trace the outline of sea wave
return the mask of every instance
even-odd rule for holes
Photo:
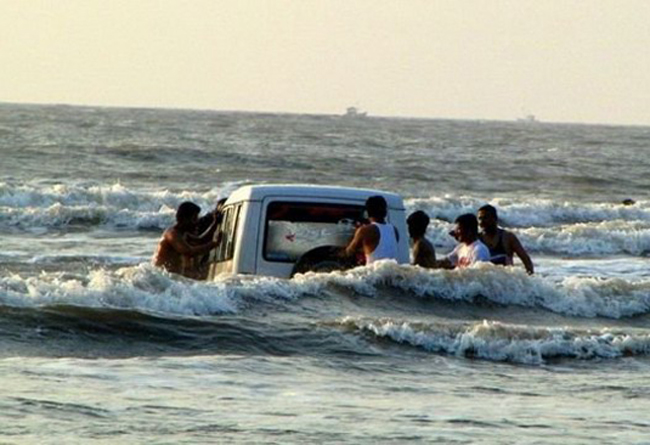
[[[245,182],[226,182],[204,192],[132,189],[119,184],[106,185],[82,184],[71,185],[13,184],[0,182],[0,228],[30,230],[37,228],[54,229],[104,227],[131,230],[162,230],[173,223],[175,210],[183,200],[195,201],[206,211],[213,208],[218,199],[227,196]],[[500,198],[489,201],[498,207],[502,219],[520,239],[529,252],[553,255],[586,256],[616,255],[620,254],[640,256],[650,253],[650,202],[640,201],[633,205],[585,203],[557,203],[547,200],[522,201]],[[456,216],[464,212],[473,212],[485,202],[475,198],[456,198],[447,196],[424,199],[406,199],[407,213],[422,208],[431,215],[432,219],[427,235],[441,252],[451,251],[455,243],[448,233]]]
[[[244,183],[237,181],[224,183],[207,191],[201,192],[158,190],[151,191],[130,189],[118,183],[110,185],[68,185],[64,184],[42,185],[0,183],[0,225],[8,227],[63,227],[73,225],[107,225],[129,228],[164,228],[172,222],[175,210],[180,203],[187,200],[195,202],[206,211],[212,209],[218,200],[228,195]]]
[[[123,266],[140,264],[147,260],[147,258],[132,256],[109,255],[101,254],[44,254],[34,256],[27,261],[28,264],[43,265],[43,264],[54,265],[59,265],[69,263],[82,263],[95,266],[108,265],[123,265]],[[0,254],[0,263],[3,257]]]
[[[580,223],[590,223],[614,220],[650,221],[650,201],[636,201],[631,205],[627,205],[622,202],[576,202],[534,198],[499,198],[482,199],[474,197],[445,195],[441,197],[406,199],[406,206],[409,211],[422,210],[429,214],[431,218],[449,222],[453,222],[458,215],[465,213],[476,213],[481,206],[489,204],[497,208],[500,222],[507,227],[525,228],[530,227],[547,227]]]
[[[168,208],[174,209],[182,201],[191,200],[207,209],[212,207],[217,200],[228,195],[247,181],[232,181],[223,183],[207,191],[171,190],[147,190],[127,187],[119,183],[109,184],[86,183],[82,182],[71,184],[49,184],[0,182],[0,215],[18,213],[22,210],[36,215],[41,211],[60,208],[71,209],[97,209],[106,213],[127,210],[134,213],[153,213]],[[650,221],[650,201],[636,201],[631,206],[618,202],[609,203],[556,201],[547,199],[527,198],[491,198],[487,200],[476,197],[444,195],[425,198],[405,198],[406,211],[425,210],[432,219],[450,223],[461,213],[474,213],[483,204],[492,204],[498,209],[501,222],[506,226],[517,228],[541,228],[582,223],[597,223],[607,221]],[[100,218],[109,218],[104,214],[100,214]],[[29,215],[23,222],[29,222]]]
[[[646,256],[650,251],[650,227],[646,221],[632,220],[634,221],[613,220],[608,221],[557,226],[553,228],[532,228],[515,231],[521,241],[530,251],[576,256],[595,256],[625,254],[636,256]]]
[[[478,323],[458,325],[447,325],[420,323],[387,319],[370,319],[346,317],[340,323],[342,327],[429,351],[459,356],[532,365],[540,365],[551,359],[572,358],[584,360],[601,358],[609,359],[632,355],[650,355],[650,334],[621,332],[613,331],[609,329],[583,330],[572,328],[551,328],[516,325],[484,320]]]
[[[528,252],[541,253],[552,255],[585,256],[625,255],[646,256],[650,251],[650,221],[631,220],[633,221],[615,220],[592,223],[577,223],[569,225],[560,225],[553,227],[540,227],[512,229],[512,233],[516,235]],[[457,242],[448,234],[453,225],[440,221],[433,221],[428,228],[427,236],[438,250],[445,252],[451,251]]]
[[[382,260],[372,265],[341,272],[302,274],[290,280],[269,277],[243,276],[225,277],[213,282],[200,282],[179,278],[146,264],[111,270],[97,269],[86,274],[50,273],[24,278],[17,274],[0,278],[0,304],[10,306],[43,306],[60,304],[136,310],[148,313],[182,316],[202,316],[240,312],[260,303],[283,304],[297,301],[307,296],[341,295],[331,289],[343,289],[348,295],[357,294],[379,298],[384,289],[405,292],[418,298],[445,301],[460,301],[471,304],[487,302],[500,305],[539,308],[562,315],[586,318],[599,317],[617,319],[650,313],[650,280],[629,281],[619,278],[595,278],[569,277],[555,283],[540,276],[528,276],[523,270],[485,264],[478,267],[460,270],[429,270]]]
[[[344,286],[364,295],[376,295],[378,288],[386,286],[402,290],[423,298],[431,298],[472,303],[482,299],[501,305],[512,305],[541,308],[563,315],[591,318],[595,317],[618,318],[637,316],[650,312],[650,280],[629,281],[619,278],[600,278],[568,277],[557,283],[545,279],[539,276],[530,276],[518,268],[508,268],[485,263],[469,268],[457,270],[430,270],[412,266],[399,265],[391,261],[380,261],[369,266],[356,268],[349,271],[324,274],[307,273],[296,277],[297,281],[312,280],[316,283]]]
[[[89,307],[134,310],[149,314],[179,316],[204,316],[239,312],[254,303],[292,300],[310,291],[310,285],[266,277],[228,277],[212,282],[196,281],[169,274],[143,262],[139,265],[112,270],[100,269],[92,270],[88,274],[58,273],[42,273],[38,276],[24,278],[17,274],[0,278],[0,305],[16,307],[34,307],[56,305],[67,305]]]

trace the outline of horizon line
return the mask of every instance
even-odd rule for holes
[[[180,111],[204,111],[220,113],[260,114],[306,116],[344,117],[344,113],[339,114],[322,112],[272,111],[237,109],[222,109],[203,107],[167,106],[137,105],[89,104],[54,102],[34,102],[28,101],[20,102],[0,100],[0,105],[15,105],[53,107],[103,108],[112,109],[155,110]],[[650,127],[650,124],[628,123],[588,122],[564,121],[556,121],[536,120],[532,122],[520,121],[520,116],[510,119],[470,117],[465,118],[455,117],[412,116],[400,115],[377,115],[369,113],[357,119],[389,119],[422,120],[454,121],[487,123],[491,122],[498,123],[514,123],[532,127],[540,125],[575,125],[621,127]]]

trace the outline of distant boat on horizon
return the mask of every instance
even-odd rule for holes
[[[539,122],[533,114],[529,114],[521,118],[517,118],[517,120],[515,121],[522,123],[537,123]]]
[[[343,117],[350,118],[362,118],[367,116],[367,112],[361,112],[358,108],[351,106],[353,107],[347,107],[346,112],[343,116]]]

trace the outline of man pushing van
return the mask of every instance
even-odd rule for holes
[[[176,213],[176,224],[165,231],[159,243],[157,251],[153,259],[153,264],[170,272],[180,274],[190,278],[197,278],[197,269],[194,263],[195,259],[207,253],[219,244],[219,240],[213,241],[209,240],[212,236],[212,227],[218,222],[216,217],[204,235],[196,236],[193,232],[195,231],[200,211],[200,207],[191,202],[186,201],[179,206]]]
[[[391,259],[398,260],[398,250],[399,234],[396,228],[391,224],[386,221],[387,211],[388,206],[386,200],[381,196],[372,196],[367,199],[365,204],[368,217],[370,224],[363,225],[357,229],[353,238],[348,245],[341,251],[341,256],[348,257],[352,257],[361,251],[365,257],[365,263],[370,264],[378,260],[385,259]]]

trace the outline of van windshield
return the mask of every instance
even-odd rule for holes
[[[267,209],[264,258],[268,261],[294,262],[302,255],[308,251],[324,245],[345,246],[353,236],[356,226],[364,217],[364,206],[343,204],[316,203],[274,202],[268,205]]]

